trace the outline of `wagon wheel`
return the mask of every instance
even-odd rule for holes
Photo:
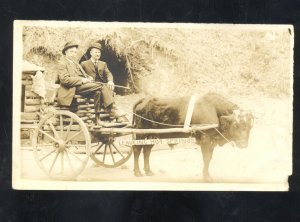
[[[92,150],[90,155],[91,157],[97,165],[103,166],[107,168],[114,168],[120,166],[126,162],[127,162],[130,157],[132,154],[132,146],[130,143],[131,139],[131,135],[118,135],[114,134],[116,135],[102,135],[102,137],[101,142],[100,142],[96,144],[92,145]]]
[[[76,178],[84,169],[88,161],[89,157],[91,144],[90,135],[86,126],[82,120],[76,115],[68,111],[64,111],[60,110],[46,115],[39,123],[34,133],[33,140],[33,148],[36,161],[40,167],[50,178],[64,180],[71,180]]]

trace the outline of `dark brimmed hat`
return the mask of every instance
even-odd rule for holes
[[[62,54],[65,55],[65,51],[70,48],[74,47],[78,48],[78,44],[77,44],[74,42],[70,42],[72,41],[68,42],[67,42],[64,47],[62,51]]]
[[[97,43],[92,43],[89,47],[88,51],[89,49],[89,51],[93,48],[95,48],[101,50],[102,50],[101,44]]]

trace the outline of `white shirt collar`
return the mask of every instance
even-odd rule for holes
[[[97,65],[98,61],[93,59],[92,57],[91,60],[95,65],[96,63]]]

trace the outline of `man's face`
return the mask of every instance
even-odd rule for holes
[[[91,56],[92,59],[95,60],[99,60],[101,56],[101,51],[99,49],[93,48],[92,48],[90,52]]]
[[[71,59],[75,59],[77,52],[77,47],[72,47],[68,49],[65,51],[65,54],[66,58]]]

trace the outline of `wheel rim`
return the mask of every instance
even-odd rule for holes
[[[132,146],[130,145],[122,144],[121,140],[122,141],[123,141],[131,139],[131,136],[129,135],[120,136],[116,137],[111,135],[107,136],[104,136],[101,142],[92,145],[91,150],[91,157],[97,165],[103,166],[108,168],[112,168],[117,167],[123,164],[128,161],[128,160],[132,154]]]
[[[68,180],[75,179],[84,169],[89,159],[91,142],[90,141],[90,136],[87,128],[83,121],[76,115],[68,111],[57,111],[47,115],[40,121],[36,130],[35,131],[33,139],[33,148],[36,161],[40,167],[50,178],[62,180]]]

